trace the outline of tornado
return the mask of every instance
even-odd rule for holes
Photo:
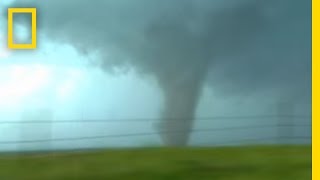
[[[28,4],[38,8],[39,20],[39,31],[44,33],[53,41],[72,44],[79,52],[99,52],[99,65],[107,72],[112,68],[130,66],[142,74],[154,77],[158,83],[163,95],[164,103],[161,112],[161,120],[156,127],[164,143],[169,146],[183,146],[187,145],[191,134],[198,102],[201,96],[202,89],[207,80],[207,75],[223,56],[234,56],[253,39],[265,24],[265,22],[259,1],[251,0],[230,0],[226,1],[216,0],[190,0],[186,1],[178,0],[110,0],[93,2],[88,0],[69,0],[64,2],[53,0],[42,1],[26,0],[24,3],[17,1],[11,6],[16,7],[24,7]]]
[[[164,108],[162,112],[162,121],[158,125],[158,130],[164,143],[170,146],[184,146],[188,144],[189,137],[192,131],[193,123],[195,116],[197,106],[203,85],[205,74],[206,76],[206,67],[202,67],[197,70],[199,71],[188,72],[188,75],[185,77],[178,77],[170,79],[160,79],[160,83],[163,91],[164,97]],[[176,80],[180,78],[180,80]]]
[[[189,14],[188,18],[171,18],[154,21],[146,30],[144,37],[149,41],[146,51],[143,57],[146,58],[145,54],[152,54],[147,58],[152,58],[158,65],[154,64],[149,67],[157,80],[162,90],[164,99],[164,106],[161,113],[162,121],[157,124],[157,129],[164,143],[169,146],[187,146],[192,130],[198,103],[209,71],[214,64],[214,59],[222,55],[231,48],[237,48],[233,51],[241,51],[241,42],[250,41],[250,35],[254,35],[259,29],[263,19],[259,13],[257,4],[251,4],[251,6],[240,7],[221,12],[210,12],[204,16],[200,16],[192,11],[192,7],[188,9]],[[244,26],[237,21],[249,23]]]

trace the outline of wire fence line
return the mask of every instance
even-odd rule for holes
[[[254,143],[258,144],[266,141],[283,140],[295,140],[297,139],[310,140],[310,137],[308,136],[298,136],[290,137],[292,136],[277,137],[277,139],[276,140],[274,136],[266,136],[266,137],[248,138],[241,139],[237,140],[226,140],[218,142],[215,142],[214,145],[217,146],[232,145],[237,144]],[[208,142],[204,144],[209,144],[213,142]]]
[[[113,123],[134,122],[156,122],[154,121],[160,122],[163,120],[170,120],[173,122],[171,123],[182,121],[188,119],[194,119],[197,121],[219,121],[224,120],[245,119],[261,119],[268,118],[266,119],[275,118],[285,118],[306,119],[311,119],[311,115],[253,115],[251,116],[218,116],[204,117],[192,118],[188,117],[172,118],[130,118],[108,119],[85,119],[81,120],[77,119],[73,120],[50,120],[52,121],[44,120],[31,120],[9,121],[4,121],[0,120],[0,125],[3,124],[41,124],[52,123],[56,124],[61,123]]]
[[[141,136],[148,136],[157,135],[160,133],[181,133],[186,132],[182,130],[180,131],[166,131],[144,132],[137,133],[117,134],[99,135],[93,136],[71,137],[53,138],[41,139],[10,141],[0,141],[0,144],[15,144],[36,143],[52,142],[73,141],[78,141],[99,139],[114,138],[128,137]],[[194,133],[198,133],[207,132],[212,133],[224,131],[236,131],[258,129],[263,129],[285,127],[300,127],[304,126],[307,127],[311,127],[311,125],[306,125],[308,124],[302,125],[284,124],[280,125],[270,124],[266,124],[262,125],[240,126],[229,127],[219,128],[208,128],[196,129],[188,130],[188,132]],[[294,138],[303,139],[311,139],[311,136],[284,136],[283,135],[276,137],[274,136],[269,138],[269,140],[274,139],[296,139]]]

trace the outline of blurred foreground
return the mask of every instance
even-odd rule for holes
[[[0,156],[0,179],[3,180],[67,180],[72,179],[81,180],[120,179],[118,180],[135,179],[139,180],[160,179],[177,179],[232,180],[306,180],[311,179],[312,158],[311,157],[311,146],[261,146],[259,147],[235,147],[213,148],[156,148],[117,150],[116,149],[103,151],[81,152],[66,152],[46,154],[30,154],[8,155],[4,154]]]

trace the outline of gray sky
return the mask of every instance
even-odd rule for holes
[[[295,105],[295,114],[310,114],[311,90],[311,0],[281,0],[264,2],[255,0],[191,0],[187,1],[171,0],[99,0],[95,1],[83,0],[49,0],[45,1],[27,0],[13,3],[12,7],[23,7],[34,6],[38,7],[39,27],[39,46],[37,51],[28,52],[10,51],[5,49],[5,40],[1,41],[1,76],[12,77],[0,80],[1,94],[1,98],[7,97],[0,104],[3,119],[19,119],[19,113],[31,99],[35,106],[48,106],[54,108],[56,119],[84,119],[159,118],[166,107],[166,89],[173,84],[191,79],[189,83],[190,87],[199,86],[194,90],[189,89],[191,96],[196,96],[195,117],[224,116],[229,115],[234,116],[264,114],[275,114],[278,102],[284,102]],[[154,132],[154,122],[145,123],[92,124],[66,125],[54,125],[53,137],[70,136],[85,136],[137,132]],[[191,139],[192,143],[221,142],[243,137],[274,135],[276,130],[255,131],[248,132],[218,133],[193,135]],[[117,145],[135,145],[160,142],[158,135],[143,137],[104,140],[88,142],[75,142],[77,146],[102,144],[101,142]],[[275,121],[262,119],[238,119],[231,122],[195,122],[195,127],[218,127]],[[15,125],[0,125],[0,131],[8,135],[0,137],[3,141],[18,139],[17,135],[20,128]],[[23,81],[19,79],[19,75],[31,79],[38,78],[32,85],[28,84],[30,93],[9,89],[23,86]],[[0,20],[0,39],[6,39],[6,22]],[[17,35],[24,37],[25,27],[17,25]],[[310,128],[296,130],[303,134],[310,132]],[[57,146],[75,146],[68,142],[55,145]],[[18,67],[23,67],[26,74],[20,73],[21,69],[14,71]],[[295,120],[310,123],[310,118]],[[5,4],[0,4],[0,8],[6,8]],[[14,144],[4,148],[15,148]],[[38,138],[36,134],[31,137]],[[8,103],[12,104],[9,109]]]

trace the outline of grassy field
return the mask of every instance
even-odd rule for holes
[[[64,153],[12,156],[14,155],[0,155],[0,180],[88,180],[113,179],[126,180],[130,179],[141,180],[194,180],[192,179],[207,180],[311,180],[311,146],[291,146],[273,147],[268,146],[262,147],[191,148],[180,149],[160,148],[139,149],[131,150],[111,150],[92,152]]]

